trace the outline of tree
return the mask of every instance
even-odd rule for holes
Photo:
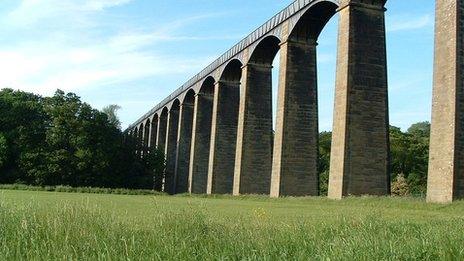
[[[412,125],[405,134],[399,128],[391,126],[390,131],[391,155],[391,163],[393,179],[402,174],[408,183],[410,193],[414,195],[424,195],[426,191],[427,176],[428,166],[429,146],[430,124],[427,122],[421,122]]]
[[[318,163],[319,183],[319,195],[327,195],[328,191],[329,174],[330,164],[331,145],[332,137],[332,132],[322,132],[319,136],[319,149],[318,147],[319,153]]]
[[[151,149],[146,157],[148,168],[150,172],[153,182],[153,189],[156,191],[161,191],[162,189],[163,176],[164,176],[166,164],[165,160],[165,156],[163,151],[157,148],[153,148],[155,149]]]
[[[407,133],[409,133],[409,134],[421,137],[426,138],[428,139],[430,135],[430,130],[431,126],[430,122],[426,121],[422,122],[419,122],[411,125],[409,129],[408,127]]]
[[[102,112],[106,114],[108,116],[108,120],[110,123],[112,125],[119,129],[121,129],[121,123],[118,116],[117,115],[117,111],[121,109],[122,108],[118,105],[108,105],[102,109]]]
[[[57,90],[54,96],[45,98],[29,93],[5,89],[0,91],[0,148],[0,183],[7,183],[17,182],[36,185],[61,185],[137,188],[153,188],[153,177],[149,175],[150,170],[144,160],[134,154],[134,149],[130,143],[125,142],[124,135],[119,128],[118,120],[115,113],[119,106],[111,106],[108,110],[110,115],[99,111],[82,101],[77,95]],[[148,181],[141,177],[148,177]]]
[[[6,139],[2,133],[0,133],[0,171],[4,165],[7,161],[7,144]]]

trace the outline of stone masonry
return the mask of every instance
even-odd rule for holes
[[[157,133],[158,129],[158,118],[153,118],[151,122],[150,135],[150,143],[149,145],[151,149],[155,148],[156,146]]]
[[[193,103],[188,102],[184,102],[180,107],[179,122],[177,142],[176,161],[175,174],[175,193],[184,193],[188,192],[188,187],[189,167],[192,135],[193,113]]]
[[[215,90],[213,106],[213,113],[211,129],[210,155],[208,172],[207,189],[207,194],[231,194],[233,189],[233,183],[237,134],[239,91],[240,86],[239,82],[229,81],[218,81],[215,86]]]
[[[287,196],[318,196],[318,175],[317,171],[318,153],[318,123],[317,90],[316,49],[316,43],[296,42],[290,40],[281,44],[281,58],[277,112],[277,119],[274,149],[271,195],[272,197]]]
[[[176,162],[177,140],[178,135],[179,113],[179,109],[178,105],[170,109],[168,116],[167,125],[165,148],[166,166],[165,174],[164,191],[170,194],[175,194],[175,168]]]
[[[385,22],[386,0],[296,0],[225,53],[133,124],[128,131],[137,142],[136,154],[144,157],[142,145],[156,146],[165,151],[167,163],[165,178],[156,181],[155,188],[160,189],[164,182],[164,191],[172,194],[178,192],[218,194],[269,194],[274,197],[318,195],[318,161],[317,41],[320,33],[334,13],[339,13],[339,27],[334,117],[329,185],[329,198],[338,199],[351,195],[386,195],[390,194],[389,152],[389,120]],[[427,201],[445,203],[464,197],[464,51],[464,0],[436,0],[436,27],[433,107]],[[272,62],[278,50],[281,51],[275,137],[272,133],[272,101],[271,96]]]
[[[272,124],[272,66],[265,64],[249,64],[243,68],[242,76],[239,115],[237,146],[235,164],[234,186],[233,195],[246,194],[269,194],[272,163],[272,147],[273,143]]]
[[[206,189],[208,180],[208,168],[210,144],[213,102],[213,98],[212,94],[202,92],[196,95],[195,100],[193,126],[190,164],[189,179],[189,193],[202,194],[206,193]]]
[[[434,80],[433,102],[429,168],[427,195],[427,202],[447,203],[464,196],[464,80],[463,76],[464,70],[464,0],[436,0],[436,9],[435,46]]]
[[[339,37],[335,104],[330,169],[329,198],[338,199],[350,195],[386,195],[390,193],[389,154],[389,133],[386,46],[385,37],[384,0],[346,0],[341,2],[339,10]]]

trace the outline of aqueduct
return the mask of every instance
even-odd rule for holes
[[[156,181],[155,187],[169,193],[248,194],[268,194],[273,197],[318,195],[318,111],[317,88],[317,43],[319,35],[330,18],[339,13],[339,27],[334,116],[329,188],[329,197],[335,199],[350,195],[387,195],[390,191],[389,156],[389,125],[385,23],[386,0],[297,0],[253,32],[178,89],[129,127],[129,132],[142,145],[138,152],[141,156],[155,146],[165,151],[166,169],[164,179]],[[463,80],[460,76],[463,65],[464,0],[437,0],[437,20],[435,78],[428,199],[434,202],[449,202],[464,195],[464,117],[460,114],[464,108]],[[272,62],[280,50],[279,84],[275,133],[272,122]]]

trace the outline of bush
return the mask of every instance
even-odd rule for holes
[[[391,192],[392,196],[409,196],[410,194],[409,185],[405,178],[403,174],[399,174],[396,178],[392,184]]]

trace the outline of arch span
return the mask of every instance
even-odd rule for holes
[[[231,194],[233,187],[235,148],[237,136],[238,112],[239,108],[240,81],[242,74],[242,64],[237,58],[228,63],[215,87],[213,106],[212,127],[211,134],[209,167],[208,171],[207,194]]]
[[[298,20],[294,27],[291,30],[291,32],[288,37],[288,40],[297,42],[306,43],[316,42],[324,28],[331,18],[336,15],[338,6],[338,4],[333,1],[321,1],[311,6],[310,6]]]
[[[143,148],[142,150],[145,157],[146,154],[149,150],[150,135],[151,121],[149,117],[144,124],[143,144]]]
[[[190,156],[192,140],[192,133],[194,114],[195,97],[196,95],[194,90],[190,89],[186,94],[180,107],[178,128],[177,145],[176,153],[175,178],[175,193],[186,193],[188,190],[188,184]]]
[[[328,22],[336,13],[338,5],[332,1],[319,1],[310,7],[299,17],[284,43],[281,44],[281,64],[279,82],[279,90],[277,100],[276,129],[273,152],[273,160],[271,190],[271,196],[319,196],[318,149],[319,130],[318,124],[317,47],[317,42],[320,34]]]
[[[195,99],[194,113],[192,131],[192,139],[189,170],[188,188],[188,192],[197,194],[206,193],[208,178],[208,166],[210,153],[211,135],[213,111],[213,99],[215,88],[215,79],[210,76],[203,83]]]
[[[280,40],[277,36],[270,35],[261,40],[253,51],[247,64],[243,67],[242,83],[240,96],[240,100],[238,130],[234,176],[234,195],[243,194],[269,194],[270,190],[272,163],[273,129],[272,104],[272,65],[276,55],[280,48]]]
[[[177,143],[179,122],[180,106],[181,105],[180,100],[176,98],[172,103],[168,114],[165,149],[166,164],[165,179],[165,184],[164,191],[170,194],[175,194],[175,175],[176,159]]]

